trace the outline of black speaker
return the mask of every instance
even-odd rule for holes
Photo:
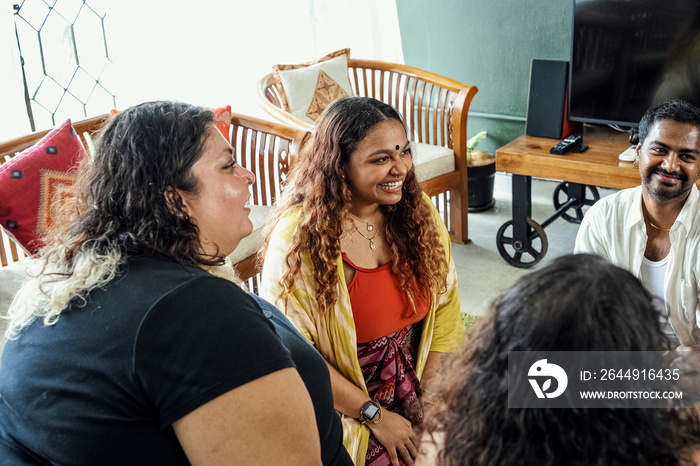
[[[581,124],[572,124],[566,117],[568,62],[554,60],[532,59],[531,66],[526,125],[526,134],[530,136],[560,139],[569,135]]]

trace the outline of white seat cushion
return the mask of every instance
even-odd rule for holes
[[[454,151],[447,147],[433,145],[415,142],[411,142],[414,163],[416,167],[416,175],[419,182],[434,178],[440,175],[452,172],[456,169]]]
[[[253,224],[253,232],[248,236],[242,239],[234,251],[228,257],[234,265],[235,264],[252,255],[256,254],[262,244],[262,240],[261,235],[263,227],[268,219],[272,214],[274,207],[270,206],[264,206],[250,205],[251,213],[249,217]]]

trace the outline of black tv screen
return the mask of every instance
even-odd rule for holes
[[[700,0],[574,0],[574,15],[572,37],[572,52],[569,71],[568,116],[570,120],[635,127],[648,107],[667,99],[677,98],[686,100],[700,107]]]

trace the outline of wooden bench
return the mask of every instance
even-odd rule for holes
[[[230,257],[243,279],[248,280],[251,291],[257,289],[257,275],[259,271],[255,256],[260,245],[260,235],[262,227],[280,193],[292,159],[297,155],[299,147],[308,135],[307,131],[278,123],[233,113],[231,119],[230,137],[238,162],[256,175],[256,182],[252,187],[251,210],[251,218],[254,224],[254,233],[245,238]],[[22,151],[30,147],[47,134],[50,130],[36,132],[0,143],[0,165]],[[99,132],[109,119],[107,114],[72,123],[85,147],[90,151]],[[0,266],[4,267],[18,261],[28,255],[20,245],[6,235],[3,230],[0,240]]]

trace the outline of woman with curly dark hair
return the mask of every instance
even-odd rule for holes
[[[206,272],[203,268],[219,264],[253,228],[246,205],[254,175],[236,163],[232,148],[215,126],[210,110],[174,102],[150,102],[123,111],[107,124],[96,143],[94,156],[79,169],[75,203],[36,259],[44,268],[19,291],[10,307],[9,340],[4,349],[0,371],[0,457],[3,464],[144,465],[235,464],[322,464],[313,404],[289,354],[255,301],[235,284]]]
[[[559,466],[620,465],[677,465],[694,464],[693,457],[700,445],[700,425],[697,411],[691,409],[635,408],[509,408],[508,403],[508,356],[510,351],[637,351],[660,352],[667,347],[667,338],[659,324],[659,316],[651,297],[633,275],[595,255],[567,255],[554,260],[548,265],[517,280],[507,291],[494,301],[482,323],[469,334],[467,346],[448,361],[440,391],[444,399],[427,414],[426,428],[417,465],[465,466],[518,465]]]
[[[297,328],[320,351],[329,365],[336,409],[343,415],[345,445],[357,465],[412,464],[417,451],[412,427],[422,422],[422,399],[427,401],[445,353],[453,351],[460,343],[462,331],[456,276],[448,233],[430,199],[422,193],[417,180],[407,130],[399,114],[391,106],[367,97],[344,97],[333,102],[320,117],[312,138],[302,149],[275,214],[264,235],[266,239],[261,295],[280,307]]]

